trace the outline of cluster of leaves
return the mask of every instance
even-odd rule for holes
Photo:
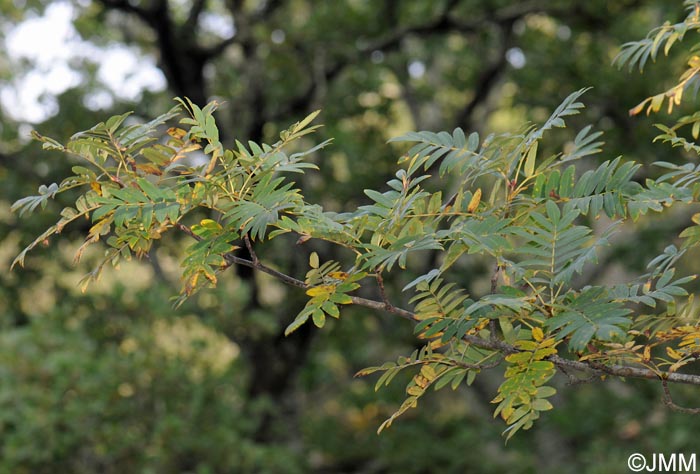
[[[305,293],[312,298],[307,303],[304,309],[286,329],[285,334],[289,334],[300,327],[311,317],[315,326],[321,328],[325,325],[326,315],[335,318],[340,318],[340,311],[338,305],[352,304],[352,298],[347,294],[361,286],[356,282],[367,276],[362,271],[351,274],[340,270],[340,263],[332,261],[327,261],[323,265],[319,265],[319,258],[317,252],[312,252],[309,259],[310,269],[306,274],[305,285],[309,288]]]
[[[321,328],[328,317],[339,318],[341,305],[356,304],[395,313],[417,322],[415,332],[426,344],[410,356],[362,371],[363,375],[383,370],[376,387],[387,384],[403,369],[418,368],[405,390],[408,398],[380,430],[417,403],[430,387],[459,386],[464,379],[469,384],[484,370],[504,365],[503,380],[492,403],[507,425],[507,437],[530,427],[543,411],[553,408],[548,399],[556,392],[549,382],[559,366],[595,361],[594,371],[622,361],[635,364],[666,378],[697,358],[699,324],[685,286],[694,276],[674,279],[676,262],[688,248],[700,244],[698,225],[683,232],[683,249],[670,247],[649,264],[649,272],[621,285],[606,286],[582,283],[586,267],[597,262],[598,253],[622,228],[621,224],[675,205],[696,202],[700,190],[697,166],[656,163],[670,171],[656,179],[634,180],[640,165],[616,157],[580,174],[576,162],[601,152],[600,133],[586,126],[563,152],[542,157],[539,144],[552,129],[566,127],[565,119],[580,112],[583,89],[569,95],[542,126],[529,125],[518,131],[485,137],[455,129],[452,133],[410,132],[392,141],[412,144],[399,160],[400,168],[384,190],[364,190],[371,203],[341,215],[307,202],[287,175],[316,168],[303,160],[327,143],[288,153],[284,151],[314,130],[315,113],[285,130],[276,144],[236,143],[236,149],[225,149],[220,141],[212,103],[201,109],[185,99],[168,113],[145,124],[129,124],[128,115],[117,116],[73,137],[65,146],[49,138],[36,136],[48,148],[80,157],[87,165],[74,167],[74,175],[14,204],[20,214],[33,211],[55,195],[77,187],[84,190],[73,207],[63,209],[61,218],[14,260],[21,265],[27,252],[77,218],[90,218],[93,223],[78,257],[86,246],[102,241],[107,245],[106,258],[85,281],[96,278],[104,264],[146,254],[154,241],[173,228],[196,239],[183,260],[183,299],[207,285],[216,285],[218,274],[236,262],[258,268],[304,289],[310,300],[285,333],[289,334],[310,319]],[[292,232],[299,234],[299,244],[314,238],[349,249],[354,258],[344,264],[333,261],[321,262],[316,252],[309,256],[310,269],[302,281],[269,269],[254,253],[252,243]],[[408,269],[420,254],[437,253],[436,266],[405,285],[413,309],[401,309],[392,304],[381,282],[394,268]],[[453,269],[476,258],[493,263],[490,292],[474,296],[454,278]],[[664,29],[648,46],[652,58],[664,40],[668,47],[683,36]],[[382,301],[369,300],[349,293],[377,282]],[[644,53],[631,53],[627,45],[619,62],[645,61]],[[158,127],[178,116],[180,123],[163,134]],[[249,248],[252,261],[235,255],[242,242]],[[210,217],[189,224],[194,210],[205,211]],[[593,225],[601,217],[611,222],[603,232]],[[697,20],[697,9],[685,22],[692,26]],[[662,139],[672,141],[670,127]]]
[[[693,202],[694,191],[676,184],[672,176],[639,184],[633,178],[640,165],[617,158],[577,177],[573,161],[599,151],[598,133],[591,133],[588,126],[577,136],[573,149],[558,155],[535,159],[538,141],[551,127],[565,125],[561,118],[578,112],[580,91],[571,95],[541,128],[532,127],[521,133],[487,138],[477,152],[474,133],[467,142],[459,129],[451,134],[411,133],[399,139],[419,141],[402,160],[409,164],[405,176],[413,175],[421,167],[426,171],[439,162],[441,175],[454,171],[459,186],[453,197],[443,203],[440,191],[430,193],[413,182],[426,179],[426,175],[404,180],[400,189],[396,180],[388,185],[394,189],[381,195],[366,193],[377,203],[363,209],[381,217],[377,226],[386,234],[403,238],[399,248],[394,242],[370,247],[370,259],[357,258],[371,271],[382,273],[397,261],[403,269],[407,252],[437,248],[444,252],[441,265],[406,285],[405,291],[415,288],[417,294],[412,300],[419,337],[430,339],[427,349],[439,348],[451,359],[464,364],[463,344],[475,337],[494,338],[496,326],[487,323],[498,321],[502,338],[517,353],[506,356],[505,379],[494,402],[509,425],[508,437],[521,428],[528,428],[549,402],[543,399],[554,393],[554,388],[544,385],[554,373],[554,363],[543,359],[559,351],[553,348],[563,340],[570,351],[582,358],[592,351],[597,354],[607,344],[623,343],[633,338],[631,312],[640,301],[655,309],[659,301],[670,306],[665,312],[646,319],[648,323],[673,311],[675,298],[688,294],[681,286],[694,278],[689,276],[670,283],[673,270],[667,268],[663,278],[656,274],[639,277],[647,280],[646,286],[633,281],[613,289],[597,286],[576,287],[574,281],[588,263],[596,262],[597,252],[618,231],[621,220],[636,220],[650,211],[660,211],[676,202]],[[474,252],[494,259],[496,268],[491,292],[474,301],[455,282],[443,283],[452,264]],[[583,216],[598,218],[602,215],[619,219],[600,234],[584,223]],[[397,414],[416,404],[419,395],[412,392]],[[484,361],[470,362],[465,372],[476,373],[483,369]],[[405,365],[400,364],[377,368],[392,374]],[[487,203],[481,201],[483,189],[491,189]],[[494,343],[489,354],[493,357],[501,351]],[[421,229],[420,235],[411,234],[407,229]],[[442,162],[431,157],[444,157]]]
[[[520,351],[506,356],[506,361],[510,364],[506,370],[505,376],[507,380],[498,388],[498,395],[492,402],[498,404],[494,415],[501,415],[508,425],[508,438],[520,429],[528,429],[539,416],[540,412],[550,410],[554,406],[546,399],[557,393],[553,387],[544,385],[555,375],[555,365],[544,358],[557,353],[555,338],[544,339],[542,329],[535,327],[531,332],[532,340],[517,341],[514,347]]]
[[[288,173],[299,173],[316,165],[300,161],[307,152],[288,155],[282,150],[316,128],[308,126],[316,113],[281,134],[280,141],[273,145],[237,144],[237,150],[223,150],[213,114],[218,105],[214,102],[201,109],[189,101],[180,100],[179,106],[147,123],[126,125],[129,114],[119,115],[76,135],[64,146],[52,139],[35,134],[45,149],[60,151],[83,160],[88,165],[72,167],[75,174],[59,183],[40,187],[38,195],[18,200],[11,208],[21,215],[32,211],[58,194],[81,187],[87,190],[76,199],[75,207],[67,207],[61,213],[62,219],[49,228],[17,256],[13,264],[23,264],[27,252],[79,218],[90,218],[93,224],[75,259],[80,257],[87,246],[104,239],[108,247],[104,261],[84,279],[85,285],[98,277],[105,263],[118,264],[121,259],[145,256],[155,240],[168,230],[180,226],[182,220],[196,209],[204,209],[217,215],[217,220],[205,219],[187,228],[198,241],[188,248],[183,264],[183,294],[188,295],[208,284],[216,284],[218,273],[228,265],[222,256],[237,248],[232,242],[247,234],[254,240],[264,238],[269,225],[275,223],[283,213],[295,213],[303,203],[300,194],[284,176]],[[182,108],[189,113],[179,121],[188,130],[172,126],[161,138],[157,127],[182,114]],[[212,173],[217,164],[219,172]]]
[[[621,67],[627,65],[631,71],[636,65],[641,73],[650,58],[654,63],[660,51],[667,57],[674,44],[683,40],[686,34],[690,31],[700,29],[700,3],[694,0],[686,0],[684,3],[689,13],[683,21],[673,24],[667,21],[662,25],[652,30],[643,40],[629,42],[622,45],[620,52],[612,62]],[[672,112],[674,107],[681,104],[684,92],[690,88],[695,96],[700,88],[700,58],[697,54],[700,43],[697,43],[689,49],[690,53],[686,61],[688,66],[674,85],[665,91],[645,99],[629,111],[631,115],[636,115],[645,110],[648,116],[651,112],[658,112],[666,101],[668,113]]]
[[[60,322],[51,314],[37,324],[1,333],[3,374],[0,384],[0,434],[3,438],[1,463],[3,472],[43,472],[102,473],[141,472],[147,465],[157,472],[182,472],[190,469],[195,472],[304,472],[302,460],[292,452],[249,441],[255,429],[255,420],[242,404],[240,387],[230,384],[232,373],[227,364],[212,363],[212,350],[218,353],[228,343],[189,318],[173,318],[167,323],[155,324],[150,309],[140,309],[137,324],[129,328],[122,344],[102,346],[86,326],[62,334]],[[178,344],[166,345],[178,328],[186,329],[192,338],[177,339]],[[203,442],[201,436],[191,436],[204,425],[215,442]],[[103,320],[113,315],[100,314]],[[163,309],[169,304],[164,300]]]

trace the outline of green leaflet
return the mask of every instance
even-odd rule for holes
[[[557,331],[557,339],[568,338],[570,351],[583,351],[587,345],[594,337],[602,341],[623,340],[626,336],[626,329],[631,325],[632,320],[626,316],[633,312],[622,303],[611,298],[605,289],[593,287],[585,290],[578,294],[572,294],[556,308],[556,314],[545,322],[545,326],[552,331]]]

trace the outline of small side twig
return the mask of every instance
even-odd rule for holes
[[[498,284],[498,282],[502,268],[502,266],[498,263],[497,263],[490,281],[490,293],[495,294]],[[489,319],[489,337],[491,341],[496,341],[497,338],[496,334],[497,330],[496,321],[495,319]]]
[[[195,234],[194,233],[189,227],[185,225],[180,223],[176,223],[176,227],[183,232],[194,239],[201,242],[202,238],[201,237]]]
[[[381,300],[382,300],[385,306],[384,309],[390,312],[393,307],[388,298],[386,292],[383,279],[381,273],[376,273],[375,276],[378,286]]]
[[[231,253],[227,253],[223,255],[226,262],[225,268],[231,267],[233,264],[246,266],[268,274],[287,284],[303,289],[308,289],[308,285],[304,282],[269,267],[259,262],[256,263],[250,260],[235,256]]]
[[[256,265],[260,264],[259,263],[259,260],[254,250],[251,242],[247,233],[243,237],[244,242],[250,254],[252,262]]]
[[[674,411],[687,414],[691,414],[695,415],[700,414],[700,408],[689,408],[680,406],[674,403],[668,386],[668,382],[666,378],[662,378],[663,396],[663,403],[669,408]]]

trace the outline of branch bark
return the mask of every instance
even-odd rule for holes
[[[578,361],[564,358],[558,355],[553,355],[546,358],[567,375],[571,369],[601,375],[609,375],[622,378],[634,378],[655,380],[700,386],[700,375],[678,373],[674,372],[657,372],[646,368],[621,365],[606,365],[591,361]],[[230,253],[223,255],[229,267],[234,264],[245,266],[272,276],[286,284],[303,289],[308,289],[307,285],[302,281],[271,268],[260,262],[241,258]],[[376,310],[385,311],[416,323],[420,320],[414,312],[388,304],[384,301],[378,301],[352,295],[352,304]],[[520,352],[515,347],[497,338],[486,339],[473,335],[464,335],[463,340],[479,348],[498,351],[504,354],[510,354]],[[188,228],[178,223],[178,228],[197,239],[202,240]]]

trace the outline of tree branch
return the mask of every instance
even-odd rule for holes
[[[218,43],[212,46],[208,47],[202,47],[199,51],[203,58],[210,60],[218,56],[222,53],[231,45],[237,42],[238,35],[234,32],[231,36],[222,40]]]
[[[259,262],[257,264],[251,260],[238,257],[230,253],[228,253],[223,256],[227,263],[225,269],[235,264],[246,266],[270,275],[289,285],[303,289],[307,289],[308,287],[304,282],[295,278],[273,269]]]
[[[456,28],[464,32],[476,32],[480,23],[476,22],[474,24],[458,26],[449,16],[454,7],[458,4],[459,0],[450,0],[440,15],[428,23],[399,28],[381,38],[371,41],[352,50],[352,54],[347,54],[345,58],[325,67],[321,74],[312,76],[310,84],[305,88],[303,92],[289,101],[286,106],[272,113],[267,119],[272,121],[293,113],[299,113],[307,109],[310,101],[314,98],[318,87],[331,81],[342,73],[346,67],[356,64],[360,59],[376,50],[388,51],[398,48],[405,37],[413,34],[427,36],[452,30]],[[390,9],[391,16],[395,16],[395,8]],[[395,6],[391,2],[390,7]]]
[[[105,8],[112,9],[136,16],[149,26],[156,37],[155,47],[159,57],[159,65],[166,77],[169,87],[176,95],[189,97],[192,101],[201,106],[206,103],[207,97],[203,70],[207,61],[211,59],[211,55],[207,56],[207,50],[196,43],[194,36],[194,30],[197,24],[176,24],[170,14],[167,0],[154,0],[149,8],[137,6],[128,0],[99,0]],[[190,11],[190,20],[195,21],[201,12],[197,10],[205,8],[204,1],[202,5],[195,4]]]
[[[183,30],[188,35],[194,36],[195,31],[200,17],[206,5],[207,0],[194,0],[189,12],[188,17],[183,26]]]
[[[133,4],[127,0],[99,0],[105,7],[125,12],[134,14],[149,25],[152,25],[158,5],[154,5],[153,7],[147,9]]]
[[[700,386],[700,375],[686,374],[671,372],[657,372],[646,368],[618,365],[605,365],[592,361],[578,361],[567,359],[557,355],[552,355],[546,358],[567,375],[569,370],[575,370],[592,373],[598,375],[610,375],[622,378],[634,378],[666,381]],[[308,290],[308,286],[304,282],[267,266],[262,263],[238,257],[230,253],[222,255],[227,263],[225,269],[235,264],[246,266],[270,275],[289,285]],[[378,301],[355,296],[350,296],[353,304],[371,309],[385,311],[415,322],[421,321],[415,313],[392,305],[387,306],[386,301]],[[496,338],[487,340],[475,335],[466,334],[462,339],[466,342],[483,349],[494,350],[507,355],[521,351],[513,346]],[[201,238],[195,234],[185,225],[179,223],[175,225],[182,231],[199,241]]]

